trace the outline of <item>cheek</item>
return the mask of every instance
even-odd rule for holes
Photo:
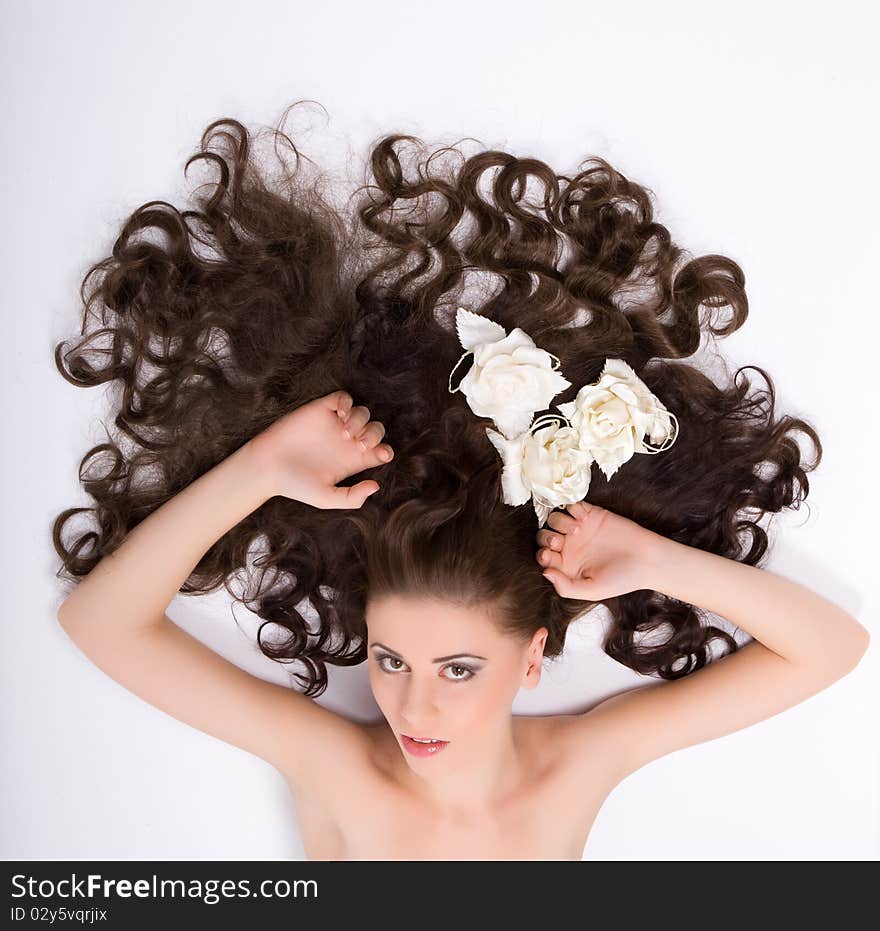
[[[392,722],[399,721],[399,710],[404,698],[403,683],[392,675],[386,674],[373,666],[370,671],[369,680],[374,699],[385,717]]]
[[[491,677],[484,677],[481,681],[473,683],[473,703],[475,713],[484,718],[495,717],[509,713],[512,700],[511,695],[510,680],[501,675],[495,675]]]
[[[473,732],[481,731],[499,719],[509,715],[511,704],[508,685],[503,677],[497,675],[489,676],[484,674],[468,682],[450,686],[441,692],[442,700],[440,704],[445,714]]]
[[[389,690],[385,681],[386,678],[375,667],[371,666],[369,676],[370,686],[376,701],[381,707],[388,699]]]

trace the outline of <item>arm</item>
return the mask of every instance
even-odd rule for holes
[[[59,618],[67,631],[83,634],[89,632],[130,634],[159,625],[164,612],[203,555],[217,540],[271,496],[267,476],[256,465],[252,444],[248,442],[151,514],[132,530],[117,550],[104,558],[68,596],[59,609]]]
[[[603,748],[613,747],[619,780],[648,762],[673,751],[725,735],[766,719],[811,697],[854,669],[870,643],[867,629],[847,613],[812,590],[768,571],[667,539],[607,512],[611,522],[591,541],[612,553],[619,541],[624,552],[638,554],[639,574],[623,592],[643,588],[657,591],[690,604],[697,605],[733,622],[756,639],[677,681],[630,690],[598,704],[585,714],[572,716],[575,753],[580,752],[584,765],[590,755],[595,766],[595,743],[590,750],[577,751],[578,739],[584,749],[587,734],[600,738]],[[580,534],[589,542],[589,520],[603,517],[602,508],[582,515]],[[562,534],[574,526],[563,521]]]
[[[176,625],[163,612],[208,547],[270,495],[253,461],[252,448],[246,444],[152,513],[133,530],[115,552],[105,557],[65,600],[58,612],[59,622],[70,638],[102,671],[142,699],[183,722],[267,760],[299,787],[311,788],[335,765],[330,753],[337,759],[354,750],[357,726],[330,712],[295,690],[267,682],[230,663]]]
[[[292,783],[319,791],[362,752],[363,731],[354,723],[322,707],[295,690],[265,682],[222,658],[171,622],[164,611],[205,551],[224,533],[281,489],[292,490],[291,477],[278,471],[265,453],[266,443],[251,440],[140,522],[115,552],[105,557],[62,603],[57,616],[66,633],[99,668],[141,698],[186,723],[255,754],[276,766]],[[287,417],[322,415],[322,398]],[[325,494],[345,495],[354,507],[351,489],[326,489]],[[297,490],[308,485],[297,475]],[[285,424],[288,431],[296,425],[293,419]]]
[[[870,640],[867,629],[848,613],[807,587],[772,572],[652,534],[647,562],[648,587],[689,604],[697,605],[742,627],[766,648],[800,667],[843,674],[851,670],[864,653]]]

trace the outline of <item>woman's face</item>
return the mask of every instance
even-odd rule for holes
[[[539,683],[546,628],[540,628],[528,645],[500,632],[484,609],[462,607],[439,601],[390,596],[368,603],[367,612],[369,677],[372,691],[411,768],[425,775],[484,756],[486,746],[496,745],[499,728],[509,726],[512,701],[521,687],[533,688]],[[409,738],[433,738],[448,742],[439,750],[419,752]]]

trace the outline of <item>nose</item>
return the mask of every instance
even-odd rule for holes
[[[436,718],[436,704],[432,684],[427,682],[420,682],[413,676],[405,689],[400,710],[401,717],[411,726],[423,727]],[[434,736],[429,732],[416,730],[413,736]]]

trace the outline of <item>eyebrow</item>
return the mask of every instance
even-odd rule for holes
[[[487,658],[479,655],[467,653],[460,653],[434,659],[432,663],[439,663],[454,659],[468,657],[481,660],[486,660]],[[377,642],[371,645],[374,648],[379,647],[399,659],[405,660],[400,654],[383,644]]]

